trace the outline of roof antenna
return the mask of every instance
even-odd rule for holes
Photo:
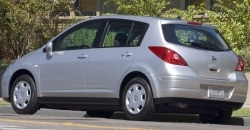
[[[184,12],[185,14],[185,11],[181,12],[180,13],[177,17],[177,19],[178,19],[182,20],[182,16]]]
[[[178,16],[177,19],[182,19],[182,17],[180,16]]]

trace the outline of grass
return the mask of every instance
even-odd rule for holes
[[[250,117],[250,108],[242,108],[236,111],[234,111],[232,116],[235,117]]]
[[[248,69],[244,69],[245,74],[246,73],[249,73],[250,72],[250,68],[246,68]]]
[[[2,100],[0,100],[0,106],[4,106],[9,105],[11,104],[8,102],[6,102]]]

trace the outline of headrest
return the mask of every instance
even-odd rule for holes
[[[126,41],[128,37],[127,34],[123,33],[117,33],[115,37],[115,40],[127,42]]]

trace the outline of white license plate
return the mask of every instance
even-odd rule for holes
[[[208,89],[208,96],[212,98],[225,98],[225,93],[224,89],[219,87],[209,86]]]

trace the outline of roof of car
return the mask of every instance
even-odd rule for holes
[[[144,16],[127,15],[103,15],[105,16],[101,16],[93,17],[87,20],[98,19],[121,19],[137,21],[149,23],[155,23],[157,21],[161,21],[162,24],[169,23],[187,24],[188,21],[181,19],[168,18],[160,17]],[[203,26],[214,28],[215,27],[209,24],[202,23],[202,27]]]
[[[146,22],[153,21],[164,20],[176,22],[181,22],[179,21],[185,22],[185,20],[179,19],[174,19],[168,18],[158,17],[146,16],[142,16],[126,15],[108,15],[104,16],[100,16],[91,18],[92,19],[125,19],[138,21],[142,21]]]

